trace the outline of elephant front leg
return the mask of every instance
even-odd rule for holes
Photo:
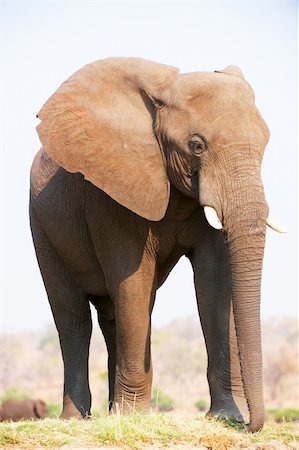
[[[191,253],[190,258],[193,268],[196,293],[199,313],[207,349],[208,359],[208,365],[207,374],[211,399],[211,404],[208,414],[223,418],[232,418],[238,421],[243,421],[248,411],[244,395],[240,369],[235,329],[231,301],[231,284],[230,269],[226,247],[223,234],[212,229],[208,229],[198,247]]]
[[[153,261],[143,261],[136,272],[128,278],[120,283],[118,295],[115,304],[116,346],[116,367],[113,410],[127,413],[136,411],[149,411],[150,405],[152,378],[152,369],[150,345],[151,325],[151,314],[154,298],[155,265]]]
[[[37,256],[57,329],[58,330],[64,365],[64,389],[62,418],[69,418],[74,417],[79,419],[90,415],[91,399],[88,377],[88,366],[89,348],[92,326],[89,304],[85,294],[75,282],[38,223],[32,216],[33,235]]]

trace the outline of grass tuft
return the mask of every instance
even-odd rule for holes
[[[286,408],[284,409],[271,410],[267,411],[267,413],[269,418],[273,418],[276,422],[284,422],[299,421],[299,409],[293,408]]]

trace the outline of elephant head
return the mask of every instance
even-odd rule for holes
[[[244,391],[250,412],[250,429],[254,431],[262,427],[264,419],[260,324],[260,295],[262,263],[268,210],[261,179],[261,161],[269,136],[269,131],[255,105],[253,92],[239,68],[231,66],[221,72],[180,74],[175,68],[135,58],[112,58],[87,65],[69,78],[46,103],[38,114],[41,121],[37,128],[40,139],[48,154],[60,165],[70,172],[81,172],[85,178],[104,191],[117,202],[150,221],[160,221],[166,213],[170,192],[170,183],[187,195],[195,198],[204,209],[209,223],[224,233],[230,257],[233,308]]]

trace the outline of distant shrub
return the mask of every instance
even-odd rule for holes
[[[104,399],[106,400],[103,400],[100,408],[99,413],[100,416],[107,415],[109,411],[109,403],[108,399]]]
[[[56,403],[49,403],[48,406],[48,417],[53,418],[58,418],[61,413],[61,405]]]
[[[155,386],[153,389],[151,404],[152,408],[160,412],[165,412],[170,411],[174,409],[174,401],[171,397],[166,394],[159,388]]]
[[[1,403],[5,402],[4,401],[13,399],[14,400],[24,400],[30,398],[30,395],[17,389],[16,387],[12,387],[8,389],[7,389],[3,395],[0,398]]]
[[[276,422],[286,422],[299,421],[299,409],[293,408],[285,408],[287,409],[270,410],[268,411],[268,415],[273,418]]]
[[[200,399],[196,401],[194,405],[197,409],[198,411],[203,412],[208,410],[208,403],[207,401],[203,399]]]
[[[105,371],[102,371],[99,375],[100,380],[108,383],[108,370],[103,370]]]

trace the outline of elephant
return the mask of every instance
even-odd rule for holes
[[[37,130],[42,146],[31,164],[30,222],[37,259],[59,336],[64,365],[64,385],[62,418],[90,416],[91,398],[88,376],[89,345],[92,330],[91,305],[95,307],[108,352],[109,394],[110,410],[126,413],[149,410],[152,379],[151,344],[151,316],[157,291],[181,257],[186,256],[192,264],[199,315],[208,354],[207,375],[211,400],[209,415],[231,417],[243,422],[249,412],[249,422],[244,426],[251,431],[261,430],[264,422],[260,317],[260,300],[262,265],[267,224],[280,232],[279,226],[270,218],[261,177],[261,162],[270,133],[255,104],[254,93],[238,66],[229,66],[222,71],[182,73],[177,68],[135,57],[112,57],[88,64],[70,76],[44,104],[37,116],[40,121]]]
[[[4,401],[0,409],[0,420],[3,421],[10,420],[15,421],[19,421],[23,419],[36,419],[45,418],[47,415],[47,405],[43,400],[39,399],[34,400],[30,399],[22,400],[11,399]]]

